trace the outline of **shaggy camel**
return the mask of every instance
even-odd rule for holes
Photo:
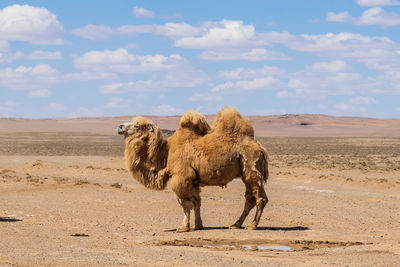
[[[125,137],[125,155],[126,165],[132,176],[149,189],[163,190],[168,182],[184,212],[184,218],[182,224],[176,231],[182,232],[190,230],[190,210],[194,209],[195,221],[193,229],[198,230],[203,228],[200,212],[201,201],[200,194],[200,186],[225,186],[234,179],[240,177],[246,186],[244,210],[238,220],[230,227],[231,229],[240,228],[251,209],[256,205],[256,213],[253,221],[246,229],[257,229],[264,208],[268,201],[264,188],[264,184],[268,177],[268,159],[266,151],[254,138],[254,129],[248,120],[242,117],[236,109],[226,107],[218,113],[211,128],[203,115],[195,111],[187,111],[182,117],[179,124],[179,129],[168,140],[164,140],[158,126],[153,122],[142,117],[135,117],[132,122],[121,124],[117,132]]]

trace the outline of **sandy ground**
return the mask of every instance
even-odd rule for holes
[[[207,187],[202,190],[202,213],[205,230],[176,234],[175,229],[180,225],[183,214],[171,191],[149,191],[131,178],[125,169],[123,155],[123,142],[120,137],[103,131],[89,133],[70,127],[65,131],[64,126],[52,129],[47,121],[34,121],[50,131],[45,132],[26,127],[21,131],[21,124],[13,131],[0,131],[0,266],[94,266],[98,265],[161,266],[321,266],[325,265],[354,266],[397,266],[400,261],[400,137],[344,137],[316,137],[312,138],[294,137],[263,137],[257,139],[269,150],[271,175],[266,186],[269,202],[262,217],[259,231],[227,229],[241,213],[244,202],[244,186],[240,180],[235,180],[225,188]],[[245,225],[249,224],[255,211],[246,220]]]

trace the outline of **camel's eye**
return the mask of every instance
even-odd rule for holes
[[[139,124],[138,126],[137,124],[133,126],[135,130],[139,129]]]

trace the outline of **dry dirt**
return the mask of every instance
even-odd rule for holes
[[[225,188],[207,187],[202,190],[202,213],[205,230],[177,234],[175,230],[180,224],[183,214],[171,191],[150,191],[138,184],[125,170],[123,156],[123,141],[117,135],[71,131],[52,131],[44,132],[25,130],[21,131],[0,131],[0,265],[37,266],[123,265],[138,266],[319,266],[327,265],[352,266],[397,266],[400,261],[400,137],[336,137],[332,138],[276,137],[257,138],[269,150],[271,174],[266,189],[269,201],[261,220],[259,231],[227,229],[241,213],[244,202],[244,186],[240,180],[235,180]],[[244,224],[249,224],[254,212],[250,215]]]

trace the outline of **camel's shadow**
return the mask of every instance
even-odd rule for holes
[[[20,219],[12,218],[8,217],[0,217],[0,222],[14,222],[23,221]]]
[[[258,231],[303,231],[310,230],[310,228],[309,227],[299,226],[294,226],[292,227],[259,227],[255,230]],[[200,231],[209,230],[226,230],[230,228],[228,227],[205,227]],[[175,229],[167,229],[169,230],[164,230],[164,232],[174,232],[177,230]],[[245,229],[245,227],[241,227],[240,229]]]

